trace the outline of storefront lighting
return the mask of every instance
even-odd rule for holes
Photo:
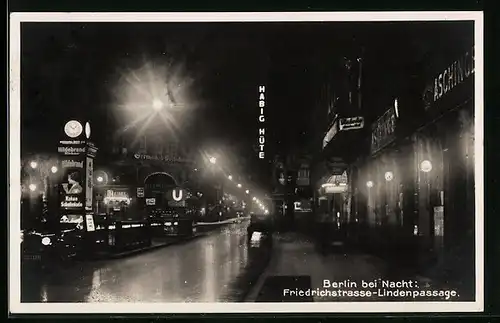
[[[30,184],[29,186],[29,190],[33,192],[36,191],[37,187],[37,185],[35,184]]]
[[[366,185],[368,188],[372,188],[374,185],[373,181],[367,181]]]
[[[420,167],[421,171],[425,172],[426,173],[431,171],[432,169],[432,164],[429,160],[425,160],[421,162]]]
[[[386,181],[390,181],[392,180],[394,176],[392,172],[391,171],[387,171],[385,174],[385,179]]]
[[[30,166],[32,169],[36,169],[38,167],[38,163],[36,161],[32,161],[30,162]]]
[[[56,172],[57,174],[58,168],[56,166],[52,166],[51,168],[51,172],[55,174]]]
[[[51,239],[48,237],[44,237],[43,239],[42,237],[41,243],[46,246],[50,245],[51,243]]]
[[[229,175],[228,178],[230,180],[234,179],[233,178],[232,175]]]
[[[156,111],[161,111],[164,106],[163,102],[159,99],[155,98],[152,103],[152,108]]]
[[[399,112],[398,105],[398,101],[396,98],[394,101],[394,106],[396,118],[399,118]]]

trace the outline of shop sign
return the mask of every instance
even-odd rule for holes
[[[146,201],[146,205],[151,206],[157,205],[156,204],[156,199],[154,198],[147,198]]]
[[[328,144],[334,137],[336,135],[338,131],[338,120],[335,120],[332,126],[329,130],[325,136],[323,140],[323,150]]]
[[[91,214],[86,214],[86,224],[87,230],[88,232],[92,232],[95,231],[95,227],[93,215]]]
[[[433,102],[437,101],[445,95],[453,90],[456,86],[460,84],[474,74],[474,47],[469,51],[468,51],[459,59],[455,61],[450,65],[434,79],[433,94]],[[429,106],[425,107],[429,109]]]
[[[326,194],[343,193],[347,192],[347,186],[328,186],[324,188],[324,190]]]
[[[340,175],[333,175],[329,177],[326,183],[328,184],[332,184],[336,186],[343,185],[347,185],[348,181],[347,171],[344,170],[342,174]]]
[[[336,136],[338,132],[343,131],[362,129],[364,126],[364,118],[360,116],[355,117],[351,117],[336,119],[331,127],[325,136],[323,140],[323,148],[325,148],[332,139]]]
[[[86,160],[86,179],[85,208],[87,210],[92,210],[93,198],[93,158],[87,157]]]
[[[265,125],[264,127],[265,118],[264,109],[266,105],[265,90],[266,89],[264,85],[260,85],[258,88],[259,97],[258,98],[259,113],[258,120],[259,124],[258,133],[258,155],[259,159],[264,159],[265,157],[265,153],[264,149],[266,140],[265,135]]]
[[[372,154],[375,153],[390,143],[395,139],[396,121],[396,117],[394,108],[392,107],[383,114],[374,124],[372,128],[371,148]]]
[[[167,200],[170,201],[177,201],[177,202],[185,200],[186,196],[185,192],[183,189],[179,188],[177,188],[167,191],[166,196]]]
[[[153,160],[157,161],[176,162],[188,162],[188,160],[187,159],[177,158],[173,158],[169,156],[157,155],[156,155],[135,154],[134,153],[134,158],[140,160]]]
[[[360,116],[356,117],[343,118],[339,119],[339,131],[343,131],[361,129],[364,127],[364,118]]]
[[[106,198],[124,198],[128,199],[129,197],[129,195],[127,191],[121,191],[111,190],[107,190],[106,193]]]
[[[70,160],[62,160],[61,164],[62,168],[84,168],[84,162],[82,161],[77,161],[72,159]]]
[[[81,147],[59,146],[58,148],[58,152],[64,155],[78,156],[79,155],[84,154],[86,150],[85,147]]]
[[[139,198],[143,198],[144,196],[144,188],[142,187],[138,187],[137,190],[137,197]]]

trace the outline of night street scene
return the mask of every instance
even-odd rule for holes
[[[18,220],[19,249],[21,303],[152,303],[411,302],[476,302],[476,220],[476,216],[475,123],[475,21],[465,21],[333,22],[22,22],[20,32],[21,182],[20,215],[10,212],[11,221]]]

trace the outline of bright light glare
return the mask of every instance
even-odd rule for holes
[[[30,163],[30,167],[34,169],[37,168],[38,165],[36,161],[31,161]]]
[[[103,183],[104,178],[102,176],[98,176],[97,179],[97,181],[101,183],[102,181]]]
[[[266,208],[265,213],[266,214],[270,213],[269,212]]]
[[[35,184],[30,184],[29,187],[30,191],[34,192],[37,188],[37,185]]]
[[[163,134],[174,135],[182,129],[185,112],[190,113],[198,104],[193,99],[191,92],[195,80],[187,74],[183,65],[169,63],[162,60],[154,61],[146,59],[141,62],[130,62],[136,66],[118,66],[118,79],[111,90],[114,98],[115,116],[119,121],[122,127],[121,131],[126,133],[129,129],[136,137],[134,143],[147,132],[153,132],[160,136],[159,131]]]
[[[232,175],[229,175],[228,178],[230,180],[234,179],[233,178]]]
[[[429,160],[425,160],[421,162],[420,167],[423,172],[430,172],[432,169],[432,164]]]
[[[152,107],[155,111],[159,111],[163,109],[164,105],[162,101],[160,99],[156,98],[153,100]]]
[[[245,194],[249,194],[249,190],[244,191],[247,193]]]
[[[372,181],[368,181],[366,184],[366,185],[368,188],[372,188],[374,184]]]
[[[57,173],[58,169],[56,166],[52,166],[51,168],[51,172],[53,173]]]
[[[210,157],[209,159],[210,163],[215,164],[217,161],[216,157]]]
[[[237,184],[237,187],[240,188],[243,186],[241,184]]]
[[[253,201],[256,201],[257,200],[256,197],[253,197]]]

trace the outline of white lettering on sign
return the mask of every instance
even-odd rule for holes
[[[449,66],[441,73],[434,79],[434,93],[433,100],[434,102],[440,99],[444,95],[451,91],[455,87],[466,79],[474,73],[474,46],[471,51],[464,54],[461,58],[454,62]]]
[[[107,190],[106,193],[106,197],[111,198],[117,197],[124,198],[129,198],[129,195],[127,191],[121,191]]]
[[[174,201],[181,201],[183,197],[183,192],[180,188],[178,191],[178,195],[175,189],[173,190],[172,191],[172,197]]]
[[[78,155],[82,153],[85,153],[85,148],[81,147],[77,148],[78,147],[73,147],[62,146],[58,147],[58,152],[63,154],[66,155]]]
[[[61,163],[62,167],[65,168],[83,168],[84,166],[83,161],[77,162],[79,161],[69,160],[63,160]]]
[[[264,149],[266,140],[265,137],[265,128],[262,124],[266,121],[265,120],[264,108],[266,104],[265,93],[266,89],[264,85],[262,85],[258,87],[259,93],[259,101],[258,106],[259,104],[260,111],[258,119],[259,123],[258,135],[258,155],[259,159],[263,159],[265,158],[265,154]]]
[[[79,208],[83,207],[83,203],[79,202],[68,202],[64,201],[62,202],[61,203],[61,207],[66,208]]]

